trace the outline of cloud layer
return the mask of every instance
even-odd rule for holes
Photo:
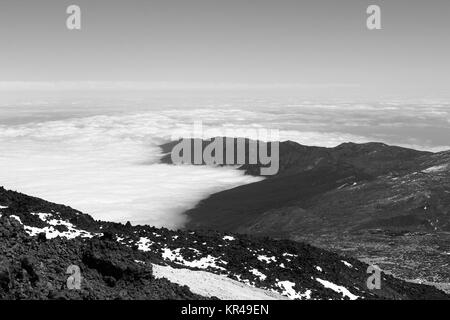
[[[170,166],[157,163],[161,152],[158,145],[171,139],[173,132],[180,129],[191,131],[194,122],[201,120],[205,129],[241,137],[249,128],[279,129],[281,140],[291,140],[308,145],[334,146],[347,141],[359,142],[378,141],[429,150],[439,150],[450,149],[445,138],[450,136],[449,121],[449,104],[439,101],[428,101],[412,103],[393,101],[382,103],[355,103],[351,102],[319,103],[292,99],[276,100],[252,98],[254,99],[185,101],[181,104],[174,102],[166,103],[164,108],[154,108],[149,104],[119,100],[111,109],[98,100],[95,105],[105,106],[97,109],[92,116],[92,109],[82,107],[82,102],[48,102],[37,104],[32,102],[0,106],[0,114],[9,119],[0,123],[0,185],[52,201],[69,205],[91,214],[98,219],[137,223],[174,228],[181,227],[187,218],[180,214],[211,193],[260,180],[246,175],[232,168],[216,168],[185,166]],[[119,103],[124,105],[121,112],[116,111]],[[30,118],[23,118],[23,114],[31,114]],[[40,113],[39,106],[45,106]]]

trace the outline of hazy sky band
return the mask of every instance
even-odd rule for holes
[[[7,0],[0,3],[0,81],[7,81],[112,81],[132,81],[192,83],[295,83],[319,85],[333,83],[387,91],[412,92],[445,92],[450,81],[450,65],[448,61],[450,54],[450,1],[444,0],[423,1],[407,0],[386,1],[344,0],[339,1],[235,0],[129,1],[101,0],[39,1]],[[71,4],[78,4],[82,10],[82,31],[70,31],[65,28],[66,8]],[[382,31],[369,31],[366,27],[366,9],[369,4],[379,4],[382,9]]]

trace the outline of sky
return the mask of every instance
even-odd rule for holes
[[[441,96],[447,94],[450,81],[450,0],[419,1],[415,0],[382,1],[378,0],[316,0],[312,1],[288,0],[156,0],[69,0],[1,0],[0,5],[0,81],[76,82],[91,81],[163,83],[181,86],[235,86],[241,84],[248,86],[285,86],[321,92],[361,92],[377,96],[385,94]],[[82,14],[82,30],[71,31],[66,28],[66,8],[73,4],[80,6]],[[366,10],[369,4],[381,5],[382,30],[368,30],[366,26]]]

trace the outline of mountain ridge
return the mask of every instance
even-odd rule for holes
[[[309,147],[289,141],[280,143],[280,170],[278,174],[257,182],[216,193],[198,203],[196,207],[184,213],[190,218],[186,228],[194,229],[209,228],[223,231],[294,240],[305,241],[326,249],[344,252],[351,250],[356,258],[379,261],[383,257],[387,259],[383,266],[398,276],[410,279],[421,278],[430,281],[448,283],[450,289],[450,277],[444,266],[448,263],[450,222],[450,151],[435,153],[415,150],[378,143],[355,144],[345,143],[333,148]],[[239,168],[249,174],[258,175],[259,165],[244,165]],[[426,272],[414,272],[419,260],[423,262]],[[397,249],[391,243],[400,243]]]

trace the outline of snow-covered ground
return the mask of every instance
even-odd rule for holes
[[[318,278],[315,279],[322,284],[325,288],[328,288],[338,293],[340,293],[344,296],[342,297],[347,297],[351,300],[355,300],[358,299],[358,296],[353,294],[346,288],[342,286],[338,285],[335,284],[329,281]]]
[[[449,167],[448,163],[443,165],[441,165],[430,167],[422,171],[424,173],[432,173],[446,171]]]
[[[50,225],[42,228],[24,225],[19,216],[13,215],[10,216],[15,219],[24,226],[24,228],[28,235],[35,236],[41,233],[45,233],[47,239],[52,239],[57,237],[61,237],[69,239],[73,239],[79,237],[86,237],[91,238],[94,236],[90,232],[76,228],[75,226],[67,221],[52,218],[53,214],[51,213],[31,213],[32,215],[36,215],[43,221]],[[68,231],[59,231],[55,228],[58,226],[63,226]]]
[[[172,282],[182,285],[188,286],[192,292],[207,297],[216,297],[220,299],[233,300],[286,300],[288,298],[273,292],[264,290],[246,285],[240,282],[231,279],[225,276],[203,271],[195,271],[188,269],[183,269],[173,268],[169,266],[164,266],[153,264],[153,273],[156,278],[165,278]]]

